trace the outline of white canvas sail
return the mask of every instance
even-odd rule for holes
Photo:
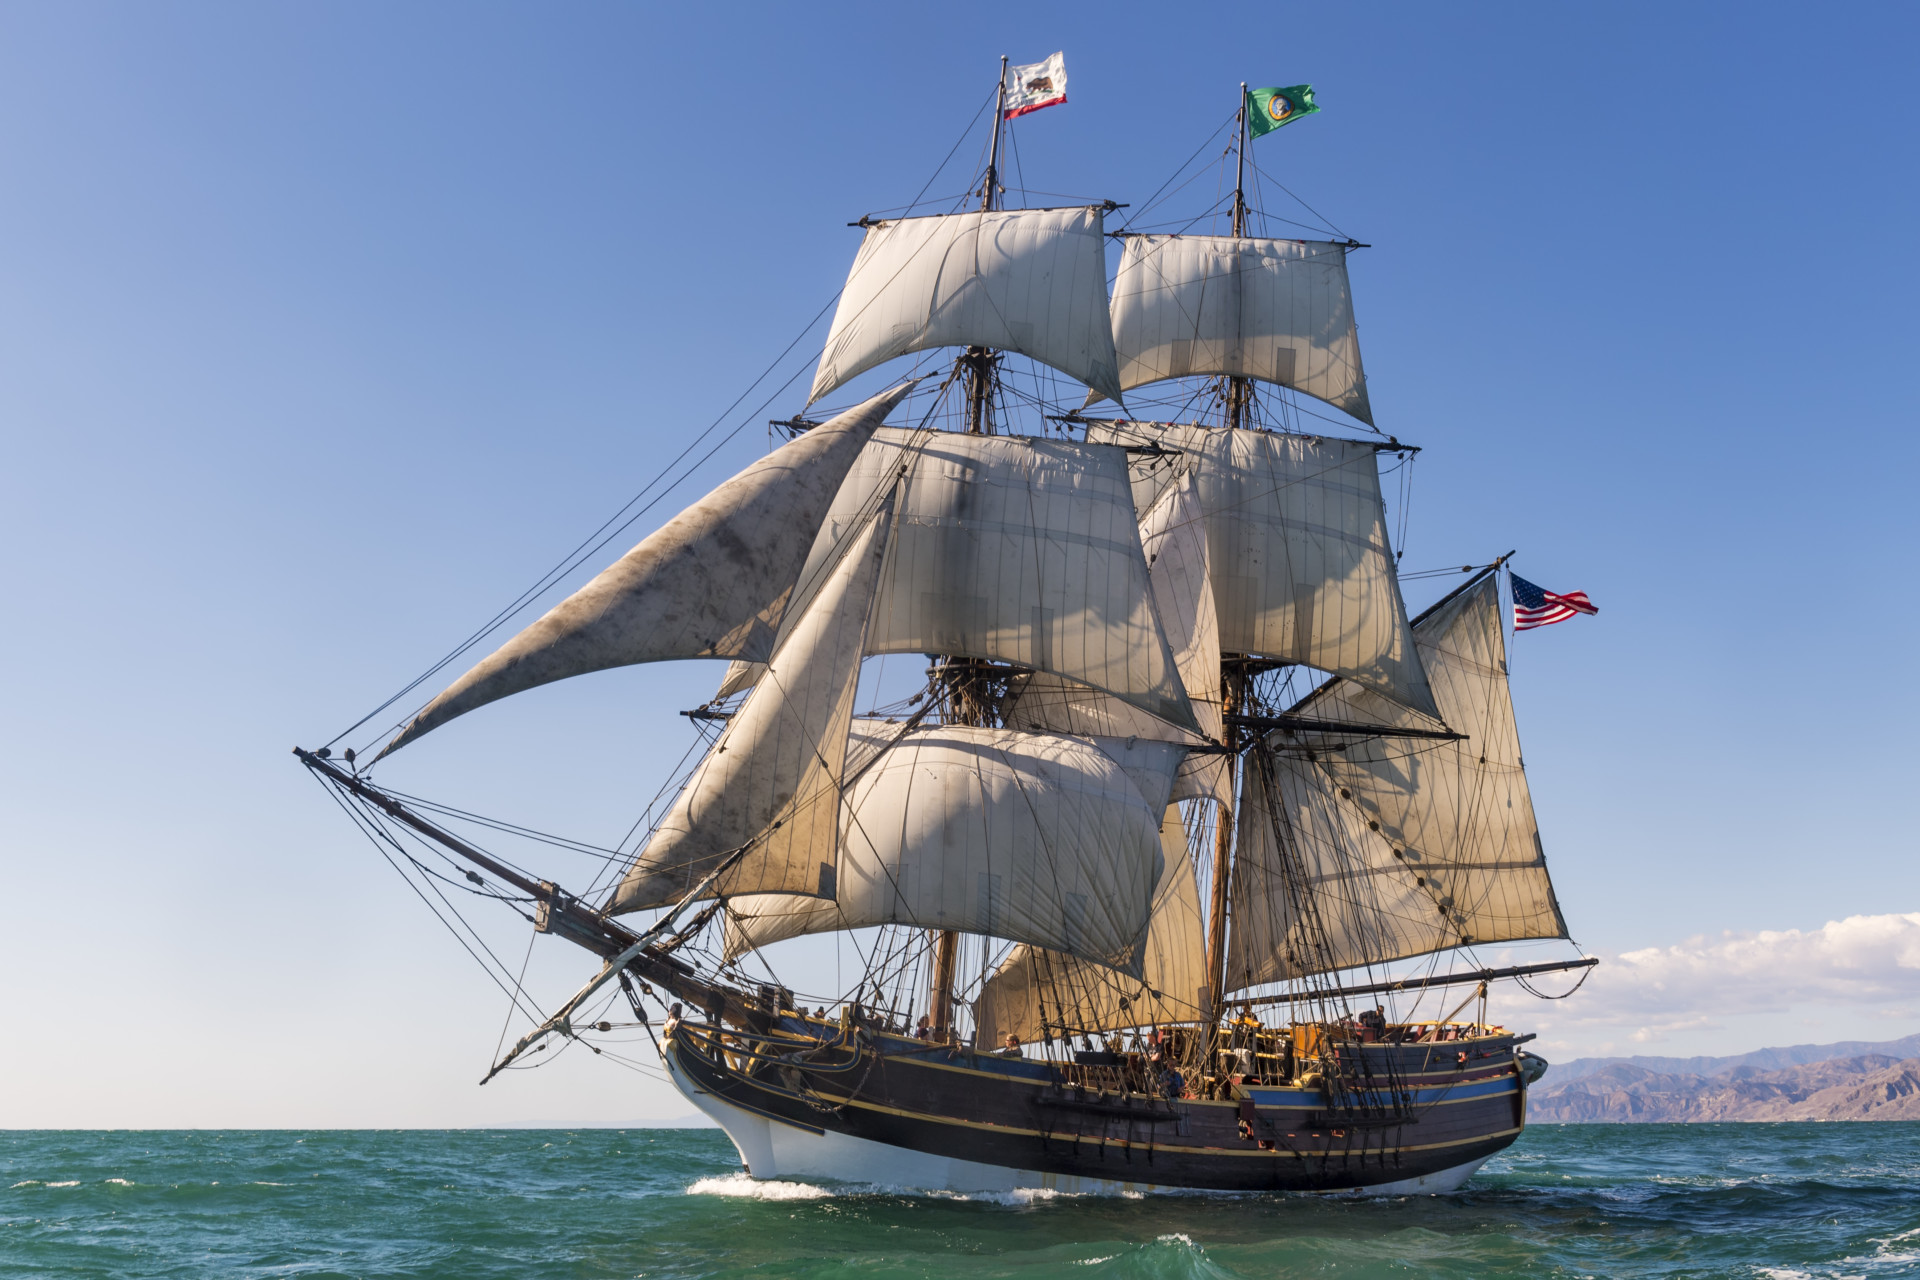
[[[1129,235],[1126,240],[1112,300],[1113,330],[1123,390],[1180,376],[1231,376],[1255,379],[1304,391],[1371,425],[1372,418],[1358,344],[1346,263],[1347,246],[1340,243],[1190,235]]]
[[[1156,608],[1197,721],[1201,738],[1220,742],[1223,726],[1219,689],[1220,656],[1215,609],[1208,570],[1206,521],[1190,469],[1162,494],[1140,525],[1142,548],[1146,555]],[[1114,737],[1154,737],[1190,741],[1188,733],[1113,696],[1051,674],[1037,673],[1016,680],[1002,713],[1008,726]],[[1224,756],[1194,753],[1183,762],[1173,799],[1205,796],[1232,805]]]
[[[1149,920],[1140,977],[1136,978],[1071,956],[1026,945],[1016,947],[984,986],[974,1010],[977,1043],[997,1046],[1010,1032],[1029,1044],[1060,1033],[1062,1029],[1101,1031],[1198,1020],[1206,1003],[1205,921],[1180,808],[1169,806],[1161,824],[1163,867]]]
[[[783,895],[742,896],[728,900],[729,955],[797,935],[889,924],[970,932],[1041,946],[1138,975],[1145,930],[1161,869],[1159,822],[1183,748],[1173,743],[1132,743],[1132,767],[1090,739],[988,728],[943,726],[917,728],[858,773],[847,792],[834,902]],[[900,735],[897,727],[856,721],[854,751],[870,751]],[[1142,795],[1142,780],[1154,787],[1154,795]]]
[[[1151,716],[1189,731],[1200,729],[1154,603],[1154,591],[1136,523],[1123,451],[1068,441],[882,429],[854,465],[821,530],[801,582],[811,582],[878,492],[900,483],[896,526],[866,652],[945,654],[1017,664],[1100,690]],[[744,666],[729,672],[726,692],[749,685],[758,673]]]
[[[1195,471],[1208,531],[1209,569],[1221,650],[1304,664],[1340,675],[1431,717],[1438,713],[1413,640],[1395,571],[1374,449],[1367,443],[1311,436],[1166,424],[1112,423],[1089,426],[1089,439],[1124,443],[1157,443],[1182,452]],[[1136,500],[1156,501],[1179,472],[1158,463],[1135,469]]]
[[[1351,898],[1351,923],[1335,931],[1335,955],[1345,964],[1379,961],[1460,945],[1567,936],[1548,873],[1526,781],[1508,686],[1497,579],[1490,576],[1424,616],[1414,631],[1444,719],[1465,740],[1436,743],[1386,737],[1346,743],[1341,751],[1317,751],[1315,763],[1276,760],[1276,793],[1260,800],[1281,819],[1277,828],[1254,817],[1255,788],[1249,785],[1242,844],[1236,858],[1229,974],[1241,985],[1291,976],[1283,939],[1293,936],[1298,957],[1311,954],[1300,946],[1276,831],[1296,834],[1296,853],[1320,903]],[[1303,716],[1419,728],[1423,721],[1387,697],[1335,680],[1295,707]]]
[[[753,841],[753,850],[722,878],[718,892],[832,893],[840,795],[861,652],[892,514],[883,508],[857,537],[823,589],[783,639],[762,680],[696,770],[618,888],[609,909],[616,913],[669,903],[685,895],[730,852]]]
[[[1338,796],[1338,789],[1312,762],[1278,756],[1265,760],[1249,756],[1245,792],[1236,832],[1226,967],[1226,990],[1231,991],[1278,980],[1425,953],[1458,944],[1458,937],[1433,899],[1388,844],[1368,828],[1364,813]]]
[[[859,374],[899,356],[930,348],[979,346],[1020,353],[1057,370],[1118,401],[1121,394],[1107,304],[1103,212],[1095,207],[1045,210],[1000,210],[881,221],[869,226],[841,297],[808,400],[816,402]]]
[[[811,541],[856,459],[886,416],[912,387],[904,383],[823,424],[753,464],[683,511],[579,590],[468,671],[426,706],[384,750],[383,756],[469,710],[543,684],[613,667],[678,658],[719,657],[763,661],[770,654]]]

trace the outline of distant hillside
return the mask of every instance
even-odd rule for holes
[[[1762,1121],[1809,1120],[1920,1120],[1920,1055],[1902,1059],[1885,1054],[1864,1054],[1765,1070],[1742,1064],[1710,1074],[1652,1070],[1631,1062],[1614,1062],[1569,1080],[1553,1081],[1552,1072],[1529,1094],[1528,1119],[1536,1123]]]
[[[1643,1056],[1576,1059],[1552,1065],[1548,1079],[1562,1085],[1618,1064],[1664,1074],[1721,1075],[1744,1067],[1769,1072],[1805,1064],[1877,1054],[1900,1060],[1920,1057],[1920,1033],[1897,1040],[1882,1042],[1849,1041],[1825,1045],[1799,1045],[1782,1048],[1768,1048],[1730,1057],[1700,1057],[1684,1058]]]

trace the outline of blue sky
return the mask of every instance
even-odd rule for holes
[[[1071,101],[1019,124],[1020,166],[1031,188],[1141,203],[1228,115],[1237,83],[1315,83],[1324,112],[1259,143],[1262,165],[1363,242],[1352,271],[1374,406],[1382,427],[1420,446],[1405,567],[1468,564],[1517,546],[1519,571],[1549,588],[1589,590],[1602,614],[1516,639],[1513,680],[1546,848],[1578,941],[1608,954],[1920,910],[1911,819],[1914,478],[1914,16],[1899,6],[1245,6],[1013,5],[939,9],[0,4],[0,560],[11,588],[0,757],[1,1016],[29,1048],[0,1063],[0,1124],[406,1124],[624,1121],[686,1110],[649,1080],[573,1058],[476,1090],[504,1002],[286,754],[355,720],[520,591],[719,414],[834,294],[858,242],[847,221],[917,193],[990,88],[998,60],[1067,52]],[[393,760],[391,784],[605,843],[621,835],[688,744],[675,710],[705,699],[718,669],[683,663],[590,676],[477,713]],[[1717,1018],[1711,991],[1649,1033],[1620,994],[1616,1022],[1565,1040],[1564,1056],[1645,1034],[1646,1052],[1713,1052],[1920,1028],[1920,970],[1895,962],[1885,983]],[[766,449],[757,418],[677,495],[688,500]],[[584,956],[539,950],[529,972],[551,998],[580,980]]]

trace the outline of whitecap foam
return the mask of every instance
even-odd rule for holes
[[[50,1188],[68,1188],[80,1185],[78,1180],[73,1180],[69,1181],[58,1181],[45,1183],[44,1185]]]
[[[809,1184],[768,1180],[757,1180],[743,1172],[723,1176],[699,1179],[687,1188],[687,1194],[728,1196],[773,1201],[812,1200],[831,1197],[835,1193],[825,1188]]]
[[[1184,1233],[1172,1233],[1156,1236],[1156,1243],[1178,1243],[1197,1250],[1197,1246],[1191,1237]]]
[[[1052,1188],[1018,1188],[1002,1191],[957,1192],[940,1190],[910,1190],[902,1188],[896,1194],[919,1195],[966,1202],[987,1203],[1013,1207],[1026,1207],[1055,1200],[1068,1200],[1086,1198],[1087,1193],[1068,1192]]]
[[[130,1180],[115,1177],[104,1180],[109,1185],[129,1186],[136,1185]]]
[[[37,1180],[25,1180],[14,1184],[8,1189],[18,1189],[43,1185]]]

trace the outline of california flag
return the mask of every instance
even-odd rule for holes
[[[1041,63],[1007,67],[1004,84],[1005,118],[1011,119],[1042,108],[1065,103],[1067,82],[1063,53],[1057,52]]]

